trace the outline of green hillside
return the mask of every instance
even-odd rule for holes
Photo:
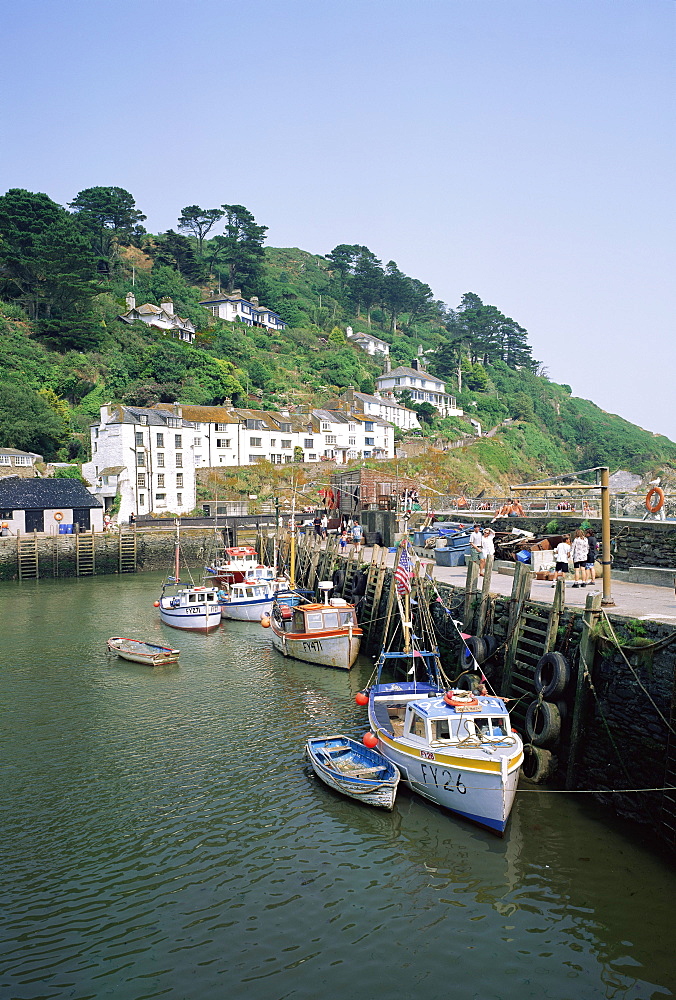
[[[39,451],[48,459],[86,460],[89,424],[107,400],[147,406],[163,400],[216,405],[228,397],[236,404],[268,408],[311,403],[318,407],[351,385],[370,393],[383,365],[345,339],[346,326],[372,333],[391,344],[392,365],[410,363],[421,348],[430,371],[442,377],[465,413],[496,433],[461,450],[443,452],[445,446],[472,431],[468,419],[440,420],[428,403],[417,407],[424,434],[436,448],[429,456],[408,460],[413,470],[427,468],[444,489],[506,483],[514,476],[542,475],[605,464],[643,474],[676,467],[676,445],[570,394],[570,388],[552,383],[531,353],[526,329],[471,292],[453,309],[438,300],[424,281],[404,275],[393,260],[383,264],[365,246],[341,244],[322,257],[301,250],[263,247],[264,230],[242,206],[222,206],[222,210],[183,209],[177,232],[146,234],[132,196],[118,188],[94,188],[80,193],[66,210],[44,195],[13,189],[0,198],[0,445]],[[235,287],[279,312],[289,327],[279,333],[214,319],[198,300],[218,288]],[[198,333],[193,346],[175,341],[139,323],[130,326],[118,320],[132,285],[138,304],[172,298],[177,314],[191,319]],[[215,217],[224,228],[223,235],[211,235]]]

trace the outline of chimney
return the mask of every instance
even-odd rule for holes
[[[174,314],[174,307],[172,299],[165,298],[160,302],[160,306],[168,315],[173,316]]]
[[[420,364],[418,359],[417,357],[411,361],[411,368],[416,371],[420,371]]]
[[[127,311],[134,309],[136,305],[135,294],[132,292],[128,292],[126,296]]]
[[[258,308],[259,305],[259,298],[256,296],[251,296],[249,302],[250,300],[251,304]]]
[[[383,374],[389,374],[391,371],[391,360],[389,354],[384,358]]]

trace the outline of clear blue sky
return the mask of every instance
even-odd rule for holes
[[[244,203],[269,230],[268,243],[326,253],[339,243],[360,243],[432,286],[435,296],[454,307],[469,290],[527,327],[534,350],[555,381],[570,383],[574,392],[653,431],[676,437],[674,303],[674,174],[676,66],[676,5],[670,0],[321,0],[67,0],[23,0],[4,9],[0,186],[43,191],[64,205],[86,186],[119,185],[131,191],[152,232],[174,227],[182,206]]]

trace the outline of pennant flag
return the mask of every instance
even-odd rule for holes
[[[406,547],[401,550],[398,566],[394,575],[396,590],[401,597],[411,592],[411,576],[412,576],[410,559]]]

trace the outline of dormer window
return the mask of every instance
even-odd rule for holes
[[[147,425],[148,421],[148,419],[147,415],[143,414],[141,415],[140,416],[140,423],[146,425]]]

